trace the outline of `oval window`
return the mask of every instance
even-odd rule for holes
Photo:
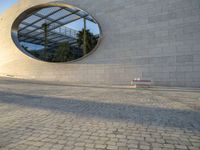
[[[22,13],[15,21],[12,28],[12,37],[14,41],[18,48],[28,55],[35,58],[43,61],[52,62],[67,62],[75,60],[87,55],[96,48],[100,40],[100,34],[101,32],[100,27],[96,20],[88,13],[76,7],[70,6],[66,4],[47,4],[34,7],[31,8]]]

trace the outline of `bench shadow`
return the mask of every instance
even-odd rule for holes
[[[47,97],[32,95],[12,93],[13,92],[0,92],[0,103],[19,105],[23,107],[28,107],[33,108],[50,110],[55,111],[62,113],[68,113],[80,116],[81,117],[93,118],[97,118],[104,119],[112,121],[119,121],[128,122],[146,125],[153,125],[163,127],[172,127],[191,130],[200,131],[200,111],[170,109],[154,107],[150,107],[134,105],[122,104],[116,103],[112,103],[96,102],[87,100],[69,99],[65,98]]]

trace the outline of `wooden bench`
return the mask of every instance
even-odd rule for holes
[[[131,81],[131,86],[133,86],[135,88],[148,88],[152,85],[152,81],[150,80],[143,80],[139,79],[135,79]]]

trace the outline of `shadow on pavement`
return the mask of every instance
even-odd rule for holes
[[[70,99],[51,97],[47,97],[31,95],[19,94],[14,93],[10,92],[9,93],[5,92],[0,92],[0,104],[5,103],[10,104],[19,105],[26,108],[26,107],[56,111],[63,113],[68,113],[82,117],[102,119],[106,119],[112,121],[119,121],[136,123],[146,125],[154,125],[164,127],[174,127],[187,129],[191,130],[200,131],[200,112],[198,111],[186,110],[170,109],[154,107],[150,107],[133,105],[114,103],[108,103],[91,101],[74,99]]]

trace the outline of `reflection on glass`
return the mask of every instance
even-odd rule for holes
[[[73,7],[68,8],[64,7],[57,7],[59,6],[53,7],[49,7],[43,8],[28,15],[25,19],[20,22],[18,29],[18,39],[21,46],[24,50],[34,57],[44,61],[53,62],[66,62],[78,59],[91,52],[96,46],[100,37],[100,29],[98,23],[86,12],[77,8]]]

